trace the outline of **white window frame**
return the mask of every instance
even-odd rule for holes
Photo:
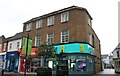
[[[4,51],[6,51],[6,43],[4,43]]]
[[[20,46],[20,42],[17,42],[16,48],[18,49]]]
[[[27,25],[26,23],[26,31],[30,31],[32,28],[32,23],[28,23]]]
[[[65,12],[61,14],[61,23],[69,21],[69,12]]]
[[[13,49],[12,48],[12,43],[10,43],[9,46],[9,50]]]
[[[2,44],[0,44],[0,52],[2,52]]]
[[[53,44],[54,42],[54,33],[51,33],[47,34],[47,44]]]
[[[92,46],[93,45],[92,36],[93,35],[89,33],[89,42]]]
[[[47,20],[47,26],[55,25],[54,24],[54,16],[50,16],[52,17],[48,17]]]
[[[61,43],[68,43],[69,42],[69,30],[65,30],[61,32]],[[67,32],[67,34],[63,35],[63,32]],[[64,36],[65,40],[63,38]],[[67,38],[68,40],[66,40]]]
[[[87,15],[88,20],[87,18],[88,22],[88,25],[91,26],[92,26],[90,17]]]
[[[41,36],[36,36],[35,37],[35,46],[39,46],[41,43]],[[38,42],[38,37],[39,37],[39,41]]]
[[[36,23],[36,29],[42,28],[42,20],[37,20]]]

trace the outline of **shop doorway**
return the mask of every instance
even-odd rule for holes
[[[6,67],[6,71],[9,72],[18,72],[18,59],[12,58],[8,59],[7,58]]]

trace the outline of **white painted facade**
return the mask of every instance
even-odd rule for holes
[[[112,53],[113,53],[113,57],[114,65],[115,72],[119,72],[120,74],[120,42],[118,45]]]
[[[111,63],[109,62],[110,60],[109,61],[109,56],[107,56],[106,59],[102,59],[103,62],[107,64]]]
[[[21,48],[22,39],[16,39],[18,40],[9,41],[8,44],[8,48],[7,52],[19,51],[17,50],[20,48]],[[19,46],[18,48],[18,44],[19,42]]]
[[[22,45],[22,37],[21,39],[13,40],[8,42],[8,45],[7,50],[8,48],[7,52],[11,52],[18,51],[18,49],[20,49]],[[20,69],[20,64],[21,60],[20,62],[20,56],[19,58],[18,71],[19,73]],[[19,47],[18,45],[19,42]]]
[[[113,53],[113,58],[117,58],[117,50],[114,50]],[[119,55],[120,55],[120,54],[119,53]]]

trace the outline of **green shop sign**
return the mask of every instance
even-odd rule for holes
[[[58,52],[57,50],[57,54],[60,54],[61,52],[64,53],[88,53],[94,55],[94,48],[88,44],[78,43],[72,43],[70,44],[66,44],[53,46],[56,48],[57,48]]]

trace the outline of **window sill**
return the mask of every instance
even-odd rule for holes
[[[70,22],[68,21],[64,21],[62,22],[60,23],[62,24]]]

